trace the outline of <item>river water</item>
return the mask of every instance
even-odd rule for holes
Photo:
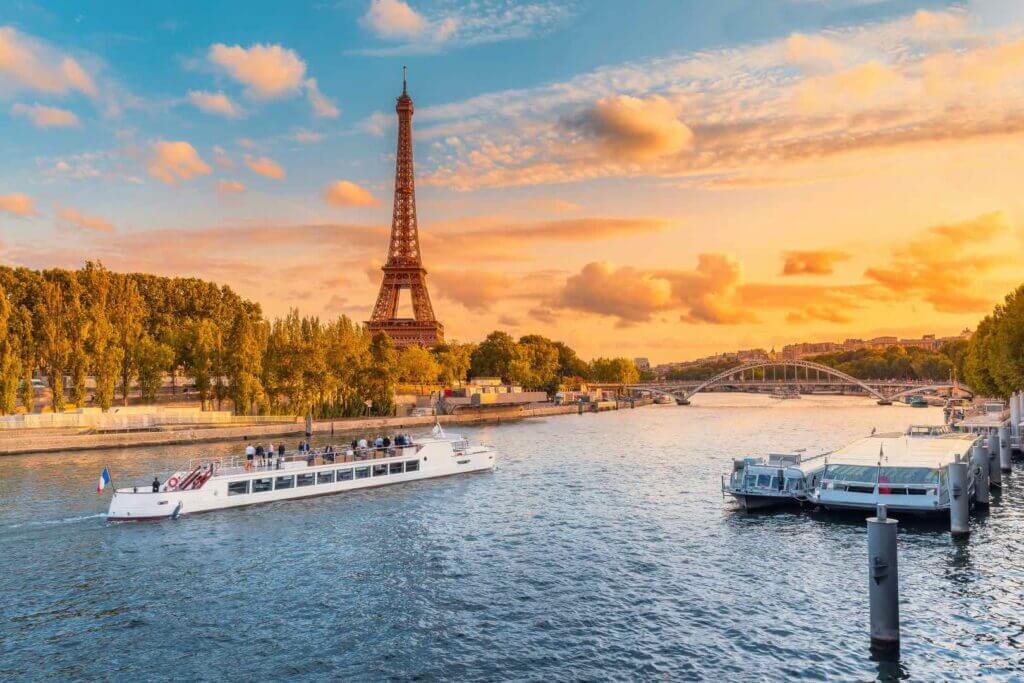
[[[238,450],[227,444],[0,458],[0,679],[241,680],[305,679],[608,680],[866,680],[880,678],[1020,680],[1024,673],[1024,497],[1016,470],[986,518],[975,518],[969,541],[955,544],[943,526],[901,523],[899,539],[903,649],[899,664],[875,663],[868,654],[866,533],[863,521],[806,513],[743,514],[720,495],[720,477],[735,457],[791,448],[830,449],[871,431],[941,420],[940,410],[882,407],[864,399],[823,397],[781,402],[754,396],[708,394],[686,407],[656,406],[610,413],[562,416],[460,430],[501,450],[496,472],[206,514],[170,522],[108,525],[103,518],[109,495],[95,495],[95,480],[104,465],[121,486],[177,469],[193,456]]]

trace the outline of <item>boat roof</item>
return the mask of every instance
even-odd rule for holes
[[[876,434],[853,442],[831,453],[828,459],[830,465],[840,464],[874,466],[878,464],[881,451],[883,467],[918,467],[939,468],[954,462],[957,456],[968,455],[978,435],[959,432],[950,432],[927,435],[913,435],[898,432]]]

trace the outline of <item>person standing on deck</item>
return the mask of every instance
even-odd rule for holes
[[[256,450],[250,443],[245,450],[246,464],[245,466],[247,470],[251,470],[253,466],[253,462],[255,457]]]

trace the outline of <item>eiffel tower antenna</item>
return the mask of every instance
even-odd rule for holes
[[[436,320],[426,285],[426,271],[421,260],[416,209],[412,133],[413,102],[407,91],[407,69],[403,66],[403,91],[396,101],[396,113],[398,117],[398,131],[393,219],[387,259],[382,269],[384,274],[377,300],[367,326],[370,331],[387,333],[398,347],[417,345],[433,346],[444,341],[443,325]],[[398,300],[402,289],[409,289],[412,299],[414,318],[397,318]]]

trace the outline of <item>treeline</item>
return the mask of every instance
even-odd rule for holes
[[[966,383],[980,395],[1006,398],[1014,392],[1024,388],[1024,284],[1006,296],[1004,302],[996,306],[991,314],[981,320],[967,347],[963,364],[963,372]]]
[[[153,402],[166,376],[191,379],[204,406],[229,404],[237,414],[312,414],[318,418],[393,413],[395,384],[451,384],[472,377],[496,377],[534,391],[574,388],[586,380],[632,383],[639,379],[634,362],[623,358],[583,361],[565,344],[533,334],[516,339],[496,330],[478,345],[451,343],[428,349],[415,347],[398,351],[386,335],[373,335],[345,316],[326,322],[294,312],[273,321],[264,320],[259,305],[242,298],[227,287],[196,279],[113,273],[93,262],[80,271],[0,268],[0,413],[13,413],[19,403],[31,412],[34,399],[31,379],[39,375],[47,377],[54,411],[62,410],[69,403],[109,408],[117,399],[127,405],[130,391],[137,386],[144,402]]]
[[[112,273],[98,264],[90,263],[78,271],[55,269],[42,272],[21,268],[0,267],[0,413],[12,413],[18,401],[30,412],[34,404],[31,379],[37,374],[47,377],[54,410],[62,410],[69,401],[77,405],[92,403],[107,409],[115,402],[117,392],[124,404],[134,383],[145,399],[153,401],[166,373],[184,373],[194,378],[205,402],[215,386],[222,400],[230,385],[233,393],[246,386],[246,375],[259,373],[258,357],[246,356],[258,347],[265,328],[259,306],[241,298],[228,288],[195,279]],[[91,377],[95,383],[91,392],[87,392],[87,381]]]
[[[890,346],[883,349],[862,349],[817,355],[807,359],[836,369],[863,380],[880,380],[891,379],[949,381],[956,367],[959,377],[963,378],[962,359],[967,342],[962,339],[945,343],[938,351],[911,347]]]

